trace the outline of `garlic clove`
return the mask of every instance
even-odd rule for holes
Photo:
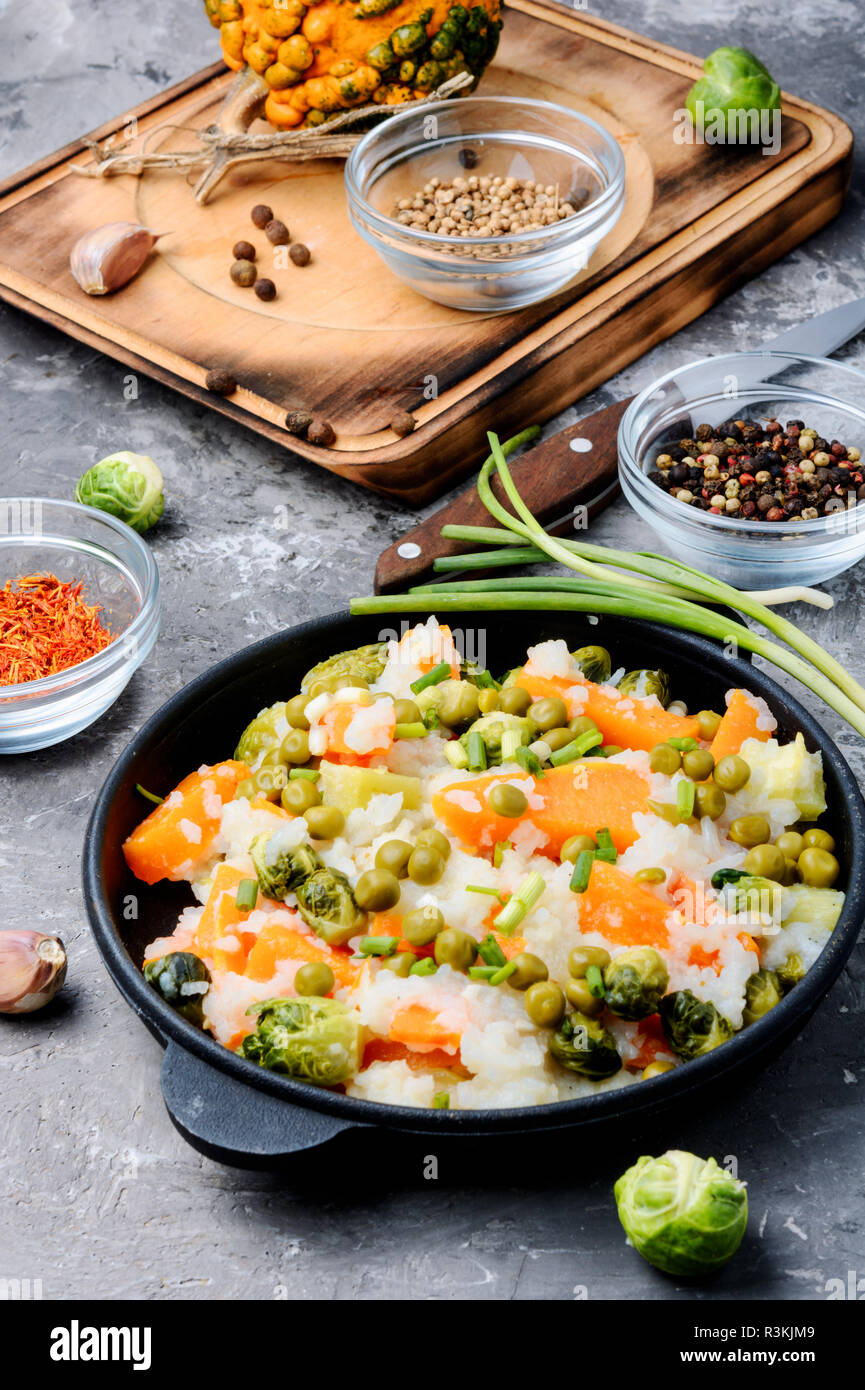
[[[0,930],[0,1013],[14,1014],[33,1012],[50,1002],[65,981],[67,969],[67,955],[60,939],[32,930]]]
[[[83,235],[76,243],[70,255],[71,273],[81,288],[90,295],[101,295],[113,292],[128,283],[141,268],[161,234],[157,234],[138,224],[127,222],[116,222],[101,226]]]

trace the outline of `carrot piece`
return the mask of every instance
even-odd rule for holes
[[[667,1059],[670,1055],[670,1047],[664,1035],[659,1014],[654,1014],[638,1022],[637,1029],[638,1053],[632,1058],[626,1061],[625,1065],[628,1070],[642,1070],[662,1055]]]
[[[421,1052],[412,1049],[404,1043],[381,1038],[371,1038],[364,1047],[363,1070],[376,1061],[395,1061],[404,1060],[412,1070],[430,1070],[439,1069],[451,1071],[459,1069],[467,1080],[471,1074],[461,1065],[459,1054],[437,1049]]]
[[[499,946],[508,961],[525,951],[526,943],[524,938],[518,936],[510,937],[505,936],[497,932],[493,929],[492,934]]]
[[[670,945],[666,923],[671,911],[670,905],[646,889],[615,865],[599,860],[594,860],[588,886],[584,894],[574,895],[579,907],[579,922],[582,933],[597,931],[608,941],[624,946],[647,945],[662,949]]]
[[[137,878],[149,884],[166,878],[174,881],[191,880],[199,866],[207,861],[213,841],[219,830],[222,805],[233,798],[239,782],[249,776],[249,770],[243,763],[230,760],[212,767],[205,767],[191,774],[132,832],[122,846],[128,865]]]
[[[343,703],[332,705],[324,713],[320,722],[328,734],[327,756],[330,760],[361,765],[366,765],[373,756],[385,753],[389,750],[393,742],[395,723],[394,706],[382,701],[375,708],[381,718],[382,728],[375,746],[362,754],[351,748],[346,741],[346,733],[355,716],[368,708],[358,703]]]
[[[748,932],[743,930],[737,934],[737,940],[741,943],[745,950],[751,952],[759,957],[759,948],[755,940]]]
[[[299,931],[289,924],[295,916],[286,909],[287,922],[268,922],[259,933],[249,956],[245,971],[246,977],[263,983],[272,977],[280,964],[287,960],[300,963],[323,962],[331,967],[338,987],[351,985],[356,981],[360,967],[347,953],[329,947],[317,938]]]
[[[245,876],[241,871],[223,862],[217,868],[203,913],[198,925],[195,941],[196,953],[212,962],[214,969],[243,974],[248,952],[255,942],[255,934],[242,930],[250,912],[236,907],[237,887]],[[231,941],[236,940],[239,945],[223,947],[220,943],[225,936]]]
[[[470,849],[491,850],[497,841],[510,838],[517,825],[524,821],[540,830],[545,836],[544,852],[557,856],[565,840],[576,834],[593,834],[601,826],[608,827],[617,850],[622,853],[636,838],[633,822],[634,812],[646,810],[648,782],[641,774],[624,765],[596,759],[549,769],[543,778],[531,778],[526,774],[493,774],[452,784],[433,794],[432,803],[436,815]],[[530,805],[520,819],[501,817],[490,808],[487,797],[489,789],[500,781],[514,781],[526,791]]]
[[[586,715],[595,722],[605,741],[628,749],[649,751],[658,744],[673,738],[700,738],[696,716],[684,716],[669,712],[657,704],[647,704],[643,699],[621,695],[613,688],[580,679],[543,677],[521,674],[517,678],[517,684],[528,691],[535,701],[555,694],[564,700],[570,716]],[[567,694],[576,687],[581,694]],[[582,698],[581,691],[587,691],[586,698]]]
[[[669,887],[670,896],[687,921],[703,927],[708,926],[718,913],[718,903],[707,896],[705,882],[696,883],[681,871]]]
[[[766,741],[770,738],[770,731],[758,728],[757,723],[759,712],[752,700],[745,691],[738,689],[732,692],[727,710],[722,719],[710,748],[712,755],[716,762],[725,756],[739,753],[743,743],[750,738]]]
[[[689,964],[701,969],[712,968],[719,977],[722,970],[719,949],[709,951],[699,943],[695,943],[690,950],[688,960]]]
[[[461,1035],[439,1022],[436,1012],[420,1003],[411,1003],[398,1010],[392,1021],[388,1036],[390,1041],[400,1042],[417,1051],[429,1051],[441,1049],[451,1056],[459,1050]]]

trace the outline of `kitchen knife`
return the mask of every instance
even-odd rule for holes
[[[618,424],[633,397],[598,411],[537,444],[509,464],[515,481],[533,515],[553,534],[566,534],[573,529],[575,507],[585,506],[590,520],[619,495],[617,437]],[[459,553],[467,548],[463,543],[445,540],[439,533],[444,524],[485,525],[493,524],[473,485],[382,552],[376,566],[375,591],[382,594],[432,580],[434,559]],[[759,353],[788,352],[824,357],[865,329],[865,297],[818,315],[762,345]],[[716,370],[709,361],[706,365],[707,387],[713,387]],[[757,357],[754,371],[765,377],[765,367]],[[688,388],[693,395],[695,378],[691,372]],[[451,581],[457,576],[453,570],[443,577]],[[744,384],[748,375],[740,372],[740,384]],[[502,496],[499,484],[494,484],[497,495]]]

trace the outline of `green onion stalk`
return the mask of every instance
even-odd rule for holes
[[[408,593],[355,598],[350,607],[354,614],[421,611],[434,607],[441,612],[471,608],[476,611],[569,611],[642,618],[726,642],[731,640],[799,680],[865,738],[865,690],[827,651],[760,600],[767,597],[777,601],[813,595],[815,591],[792,589],[761,595],[747,593],[677,561],[646,552],[628,552],[549,536],[526,506],[511,477],[505,457],[537,434],[528,429],[503,445],[490,433],[491,452],[478,477],[478,492],[486,508],[503,527],[444,526],[441,533],[448,538],[481,543],[495,548],[436,561],[437,570],[488,568],[502,564],[558,561],[579,575],[579,579],[555,574],[504,579],[463,580],[414,587]],[[786,643],[786,647],[718,613],[705,603],[723,605],[740,611]],[[510,514],[492,492],[491,475],[497,470],[505,492],[517,515]]]

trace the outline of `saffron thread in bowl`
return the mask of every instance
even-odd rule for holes
[[[0,592],[0,686],[22,683],[46,677],[78,665],[106,648],[113,639],[101,621],[102,605],[88,605],[82,597],[82,582],[62,581],[51,574],[22,576],[15,581],[8,580]]]

